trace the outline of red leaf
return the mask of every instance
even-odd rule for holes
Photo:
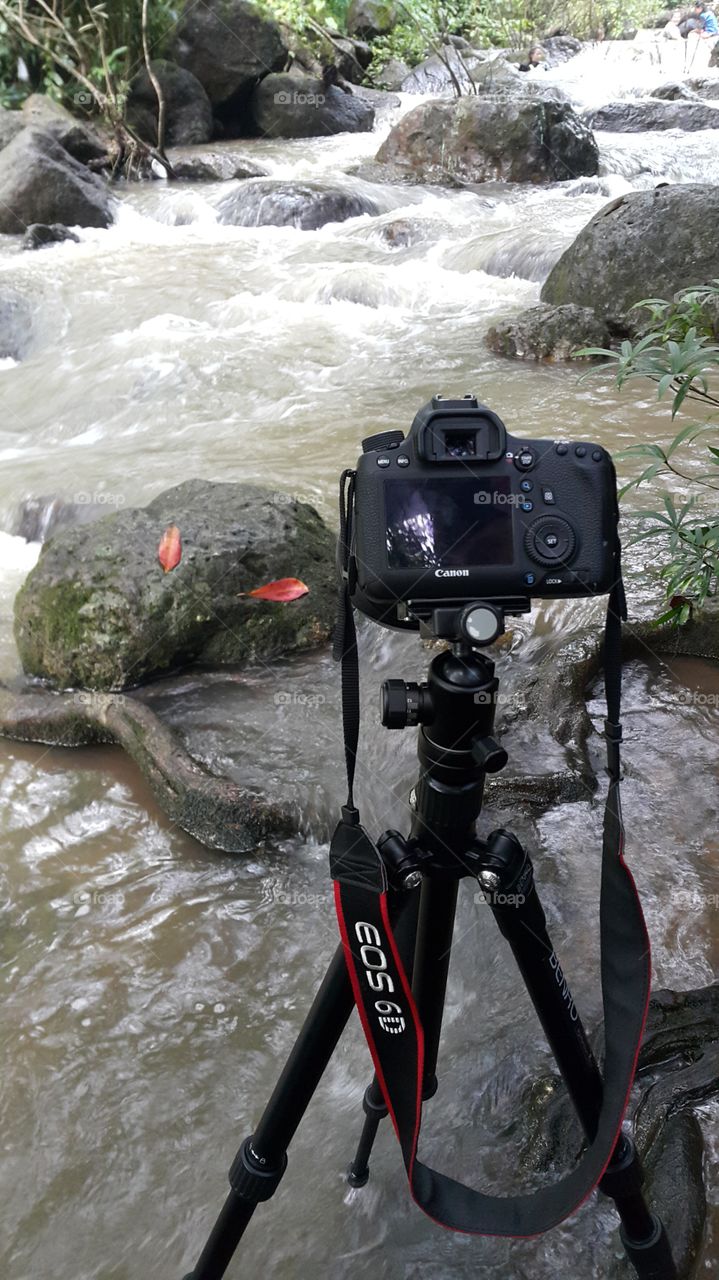
[[[309,588],[301,581],[295,578],[283,578],[252,590],[246,594],[253,597],[276,602],[288,602],[299,598],[309,592]]]
[[[182,547],[180,531],[177,526],[171,525],[165,531],[161,538],[158,550],[158,559],[165,573],[172,571],[180,563],[182,555]]]

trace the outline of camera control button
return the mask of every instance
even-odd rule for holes
[[[600,449],[597,449],[592,452],[592,459],[596,462],[602,461],[603,453]]]
[[[527,493],[531,492],[533,488],[533,482],[526,478],[521,481],[519,486],[521,491]]]
[[[565,456],[568,452],[568,445],[564,442],[559,442],[556,446],[556,453],[561,456]]]
[[[515,465],[518,469],[523,471],[531,469],[534,465],[535,459],[534,453],[528,449],[522,449],[515,457],[514,461]]]
[[[536,576],[533,572],[529,572],[524,574],[523,581],[525,585],[530,586],[534,585],[536,581]]]
[[[528,499],[521,502],[520,506],[522,511],[527,512],[531,512],[534,508],[534,503]]]
[[[545,515],[536,520],[528,529],[525,536],[525,549],[530,558],[538,563],[549,567],[566,562],[572,557],[576,546],[576,538],[573,528],[565,519],[552,515]]]
[[[377,465],[381,468],[386,468],[390,466],[391,460],[388,456],[384,455],[380,455],[377,459]]]
[[[404,454],[401,454],[397,456],[396,462],[399,467],[406,467],[410,465],[410,459],[408,455]]]
[[[392,430],[379,433],[366,438],[362,442],[362,449],[364,453],[382,449],[387,449],[398,448],[400,444],[404,441],[404,432],[397,430]]]
[[[556,533],[551,533],[551,532],[544,535],[544,541],[546,546],[550,548],[554,548],[559,544],[559,539]]]
[[[580,458],[586,457],[586,446],[582,445],[577,445],[575,449],[575,455]]]
[[[554,494],[554,491],[550,488],[543,488],[542,494],[543,502],[547,505],[554,505],[556,501]]]

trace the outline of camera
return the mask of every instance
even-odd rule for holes
[[[597,443],[511,437],[497,414],[470,395],[455,400],[437,396],[417,413],[407,438],[399,429],[365,438],[355,475],[349,570],[351,600],[359,611],[387,627],[410,630],[427,622],[435,634],[451,637],[458,629],[457,619],[478,601],[494,607],[499,615],[527,612],[533,598],[582,597],[609,592],[618,572],[618,510],[615,469],[609,453]]]

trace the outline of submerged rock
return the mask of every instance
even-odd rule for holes
[[[144,508],[124,509],[95,523],[59,533],[45,544],[39,560],[18,594],[15,604],[15,635],[25,672],[45,679],[55,687],[118,690],[136,685],[153,675],[196,661],[208,664],[234,664],[316,646],[327,640],[334,616],[335,578],[333,537],[313,508],[299,502],[278,502],[272,491],[245,484],[220,484],[194,480],[167,491]],[[301,578],[311,590],[304,598],[286,605],[248,599],[243,594],[270,581],[289,576]],[[177,568],[166,574],[158,562],[158,547],[164,531],[173,524],[181,530],[182,556]]]
[[[448,177],[471,182],[499,181],[536,183],[557,181],[598,172],[598,149],[592,133],[567,104],[532,100],[526,97],[515,100],[466,96],[454,102],[436,100],[422,104],[403,117],[392,131],[377,155],[377,161],[408,172],[423,182],[445,182]]]
[[[719,128],[719,109],[700,102],[650,100],[643,99],[638,101],[622,101],[609,104],[587,114],[586,119],[591,128],[597,131],[626,132],[634,133],[660,130],[677,129],[685,131],[695,131]]]
[[[205,89],[214,107],[224,106],[233,100],[246,98],[258,80],[269,72],[280,69],[285,63],[288,50],[279,25],[248,0],[203,0],[202,4],[187,5],[180,18],[171,54],[174,61],[191,72]]]
[[[269,225],[290,226],[304,230],[313,230],[331,222],[339,222],[365,214],[376,215],[378,210],[371,200],[357,193],[328,186],[319,182],[294,182],[268,179],[248,182],[221,200],[217,206],[218,219],[221,223],[244,227]]]
[[[180,180],[193,182],[210,181],[214,182],[246,179],[266,176],[266,171],[260,166],[231,150],[195,148],[173,148],[168,151],[168,156],[175,175]]]
[[[681,288],[705,283],[719,275],[719,239],[702,231],[717,224],[719,212],[719,187],[698,185],[660,186],[651,191],[631,192],[607,204],[588,224],[554,266],[542,290],[541,301],[557,306],[570,303],[592,308],[600,315],[621,319],[637,301],[650,297],[670,298]]]
[[[374,122],[374,109],[360,97],[345,91],[333,84],[326,85],[322,79],[292,73],[267,75],[255,89],[252,101],[252,116],[257,127],[264,136],[294,138],[334,135],[345,132],[366,132],[372,129]]]
[[[571,359],[576,350],[583,347],[607,347],[611,345],[612,333],[606,322],[596,316],[592,309],[569,304],[557,307],[543,305],[529,309],[514,319],[491,327],[486,336],[486,345],[496,354],[516,359],[561,361]]]
[[[60,223],[73,226],[107,227],[112,221],[111,203],[106,183],[76,160],[53,138],[39,129],[27,128],[17,135],[0,153],[0,233],[21,234],[33,223]]]
[[[49,224],[35,223],[28,227],[21,244],[21,248],[25,250],[36,250],[51,244],[67,241],[79,242],[79,237],[60,223]]]
[[[152,70],[161,86],[166,108],[166,122],[165,141],[167,146],[202,144],[211,139],[214,129],[212,107],[208,95],[199,80],[189,71],[170,61],[159,59],[152,62]],[[127,121],[143,140],[153,146],[157,146],[157,135],[159,110],[156,90],[145,67],[132,79],[127,104]]]

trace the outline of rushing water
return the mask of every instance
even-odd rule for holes
[[[302,809],[308,837],[239,860],[206,851],[167,822],[124,754],[112,749],[72,752],[0,743],[3,1041],[3,1227],[0,1263],[7,1280],[119,1280],[182,1275],[222,1199],[229,1158],[255,1119],[337,939],[329,903],[325,839],[341,794],[337,683],[327,654],[246,673],[176,678],[144,694],[216,769],[284,792]],[[373,430],[407,423],[432,392],[473,390],[525,435],[576,432],[614,448],[666,433],[665,413],[650,398],[620,397],[600,378],[580,382],[576,369],[505,363],[483,346],[488,324],[534,302],[551,264],[610,195],[664,181],[719,179],[719,134],[601,135],[602,177],[543,188],[473,192],[372,188],[381,213],[313,231],[221,227],[215,213],[224,185],[166,187],[161,181],[125,193],[115,226],[45,252],[20,255],[13,241],[0,242],[0,284],[29,299],[35,319],[29,355],[0,367],[0,679],[18,674],[11,634],[12,597],[38,550],[13,534],[20,499],[55,494],[75,502],[140,503],[187,476],[258,481],[300,494],[332,519],[337,471],[355,458],[358,439]],[[290,1172],[247,1236],[243,1266],[292,1280],[310,1269],[322,1279],[493,1276],[540,1280],[578,1274],[600,1280],[616,1244],[612,1212],[595,1202],[559,1231],[530,1244],[478,1243],[440,1232],[410,1208],[394,1142],[382,1135],[369,1187],[350,1193],[341,1178],[358,1128],[368,1061],[355,1026],[348,1032],[291,1150]],[[633,665],[628,674],[626,805],[631,850],[654,938],[656,984],[687,988],[711,980],[718,959],[711,894],[719,852],[711,833],[719,798],[718,692],[699,664]],[[533,1078],[549,1069],[548,1053],[485,910],[467,889],[462,895],[438,1099],[427,1109],[427,1150],[468,1177],[507,1188],[523,1139],[514,1115]],[[534,850],[545,904],[579,1004],[590,1023],[599,1017],[593,913],[597,887],[598,810],[580,803],[551,811],[540,820],[488,810],[486,827],[511,822]],[[376,683],[391,673],[418,678],[425,659],[414,639],[362,632],[365,721],[361,791],[369,826],[403,825],[413,766],[413,741],[376,732]],[[641,44],[598,47],[548,75],[584,107],[646,91],[677,72],[675,50]],[[392,117],[382,117],[374,134],[313,142],[232,144],[278,177],[319,177],[362,190],[344,171],[373,156]],[[501,667],[515,690],[544,646],[592,608],[551,604],[517,626]],[[561,768],[563,756],[540,725],[507,734],[513,769]],[[719,1258],[713,1221],[704,1262]]]

